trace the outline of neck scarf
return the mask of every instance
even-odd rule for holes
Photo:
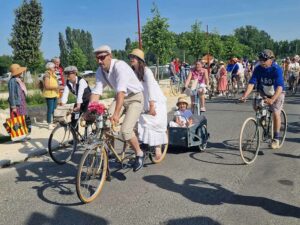
[[[23,81],[22,83],[22,80],[20,78],[16,78],[16,80],[20,86],[21,89],[24,93],[26,97],[27,94],[27,90],[25,85]]]

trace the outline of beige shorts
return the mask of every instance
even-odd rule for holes
[[[120,113],[120,117],[124,112],[125,114],[123,119],[122,117],[121,134],[122,136],[125,141],[129,140],[135,135],[133,130],[143,110],[144,104],[144,97],[142,92],[135,94],[131,94],[125,97],[123,106]],[[109,108],[109,114],[112,115],[115,109],[116,103],[116,101],[113,101]]]
[[[275,112],[280,112],[282,110],[284,102],[285,97],[285,93],[281,93],[279,97],[274,102],[270,107],[271,111],[277,113]]]

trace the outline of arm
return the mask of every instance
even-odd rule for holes
[[[209,81],[208,72],[209,71],[205,70],[205,82],[208,87],[209,85]]]
[[[249,83],[247,86],[247,88],[245,92],[241,98],[242,101],[245,101],[248,96],[252,91],[254,87],[254,84]]]
[[[64,89],[61,101],[61,105],[63,105],[67,103],[68,99],[69,92],[69,88],[66,86],[65,85]]]
[[[55,85],[56,84],[51,84],[50,79],[50,75],[48,74],[49,75],[45,75],[44,78],[44,85],[46,90],[56,90],[58,89],[58,85],[57,84]]]
[[[92,93],[90,97],[90,102],[98,102],[100,97],[102,94],[104,88],[106,84],[101,78],[100,71],[100,69],[98,69],[96,73],[96,84],[92,91]]]
[[[83,101],[82,99],[85,88],[87,88],[88,84],[87,83],[84,79],[81,79],[79,83],[79,86],[77,96],[77,101],[76,110],[79,111],[80,109],[80,107]]]
[[[153,83],[154,85],[156,81],[154,78],[152,71],[149,69],[147,69],[144,77],[146,84],[148,88],[149,104],[149,114],[153,116],[157,115],[156,114],[155,107],[155,96]]]
[[[9,92],[9,96],[8,100],[10,105],[10,108],[15,109],[16,109],[16,104],[15,97],[16,87],[17,89],[16,84],[16,83],[15,79],[10,79],[8,85]]]
[[[192,77],[192,72],[190,71],[186,80],[185,84],[185,88],[188,88],[190,82]]]

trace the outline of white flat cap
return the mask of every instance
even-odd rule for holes
[[[94,53],[97,54],[104,52],[111,54],[111,48],[107,45],[103,45],[99,47],[94,50]]]

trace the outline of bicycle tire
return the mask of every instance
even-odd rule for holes
[[[92,149],[87,150],[83,155],[80,161],[76,178],[76,191],[77,195],[81,202],[86,203],[92,202],[100,193],[105,183],[108,169],[108,160],[106,150],[101,146],[98,145]],[[91,182],[95,181],[96,181],[94,186]],[[88,163],[90,159],[90,164]]]
[[[48,142],[48,148],[49,154],[53,161],[60,165],[64,164],[69,161],[70,161],[77,147],[77,140],[75,132],[68,124],[58,124],[51,133]]]
[[[281,122],[279,136],[279,147],[280,149],[283,145],[285,140],[287,128],[287,116],[284,110],[282,108],[280,116],[281,118]]]
[[[162,153],[161,157],[157,160],[156,158],[155,160],[155,151],[154,154],[150,154],[149,157],[152,163],[157,164],[163,161],[166,155],[168,149],[169,141],[167,140],[167,143],[162,145],[161,144]],[[166,135],[166,136],[168,140],[168,132],[167,130]]]
[[[259,151],[260,143],[260,131],[257,123],[255,119],[251,117],[248,117],[244,122],[241,129],[239,139],[239,148],[241,157],[245,164],[250,164],[254,162],[257,157]],[[247,131],[251,129],[251,133],[248,136]],[[251,145],[255,144],[254,145],[254,146]]]
[[[204,125],[202,126],[197,130],[197,134],[201,139],[201,144],[199,145],[199,149],[200,151],[204,151],[207,147],[208,136],[207,127],[208,126]]]

